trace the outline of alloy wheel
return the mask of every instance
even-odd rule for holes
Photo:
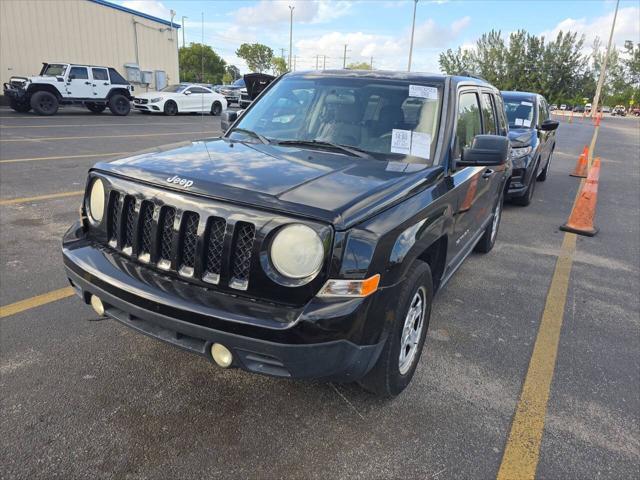
[[[400,343],[399,364],[399,370],[402,375],[406,374],[411,368],[415,360],[418,347],[424,326],[424,320],[426,303],[425,299],[426,297],[424,287],[420,287],[413,296],[405,320],[401,335]]]

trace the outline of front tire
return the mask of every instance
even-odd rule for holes
[[[394,313],[394,321],[378,361],[372,369],[359,383],[365,389],[382,397],[391,398],[401,393],[409,384],[413,376],[421,355],[424,344],[429,323],[433,293],[433,284],[431,272],[429,265],[421,261],[417,260],[410,268],[404,281],[401,286]]]
[[[178,109],[177,104],[173,101],[169,101],[165,103],[164,108],[164,114],[168,116],[173,116],[177,114],[178,113]]]
[[[213,103],[211,109],[211,115],[215,116],[219,116],[222,112],[222,106],[220,102],[216,101],[214,102]]]
[[[121,94],[115,94],[110,98],[108,103],[110,111],[117,116],[125,116],[129,114],[131,109],[131,105],[129,99],[125,96]]]
[[[535,189],[536,182],[535,169],[532,173],[529,183],[525,192],[522,196],[512,198],[513,203],[520,206],[527,206],[531,203]]]
[[[57,97],[53,94],[47,91],[38,91],[32,95],[30,103],[35,113],[39,115],[45,116],[49,116],[53,115],[58,112],[59,105]]]
[[[544,182],[547,178],[550,167],[552,157],[553,153],[553,148],[550,154],[546,165],[544,169],[539,175],[537,178],[538,181]]]

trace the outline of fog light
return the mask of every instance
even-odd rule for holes
[[[90,301],[90,303],[95,312],[100,316],[103,316],[105,312],[104,306],[102,302],[97,296],[93,295],[92,294]]]
[[[215,342],[211,347],[211,353],[212,357],[218,366],[225,368],[229,367],[233,360],[232,354],[229,349],[222,345]]]

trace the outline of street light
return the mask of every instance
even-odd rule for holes
[[[408,66],[408,71],[411,71],[412,58],[412,54],[414,38],[416,12],[418,0],[414,0],[413,18],[412,25],[411,36],[409,53]]]
[[[185,16],[182,16],[182,37],[183,49],[185,46],[185,19],[189,18]]]
[[[289,7],[290,11],[290,32],[289,53],[289,71],[292,71],[292,62],[291,64],[292,56],[292,29],[293,15],[293,11],[295,7],[290,5]]]

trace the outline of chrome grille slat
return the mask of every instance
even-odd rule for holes
[[[199,220],[199,214],[188,211],[183,214],[182,218],[181,239],[180,237],[181,246],[180,250],[181,260],[179,269],[179,273],[185,276],[193,276],[196,258],[197,236],[197,231]]]
[[[138,258],[147,264],[151,259],[151,255],[153,246],[153,224],[154,204],[148,201],[143,201],[140,210],[140,232],[139,234],[140,238]]]
[[[223,218],[213,217],[209,221],[206,236],[206,259],[204,271],[203,280],[209,283],[218,284],[221,272],[224,238],[226,227],[226,222]]]
[[[229,286],[235,289],[244,290],[248,289],[248,282],[250,270],[253,244],[255,237],[255,227],[252,223],[238,222],[235,228],[235,237],[233,253],[232,278]]]
[[[110,203],[108,228],[109,228],[108,236],[110,245],[116,247],[118,242],[119,229],[120,209],[121,209],[120,196],[119,192],[112,192]]]
[[[170,269],[173,252],[173,241],[174,237],[173,233],[173,229],[176,213],[175,207],[163,207],[163,212],[161,212],[160,237],[161,235],[160,244],[160,256],[158,264],[159,268],[166,270]]]
[[[124,224],[122,244],[122,251],[128,255],[132,254],[133,245],[136,219],[137,219],[135,209],[136,202],[134,196],[127,195],[125,198],[123,208]]]

